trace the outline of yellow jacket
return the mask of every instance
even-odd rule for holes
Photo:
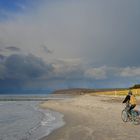
[[[131,95],[130,98],[130,104],[132,105],[136,105],[136,99],[134,95]]]

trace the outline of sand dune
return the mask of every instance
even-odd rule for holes
[[[120,115],[124,105],[122,105],[121,100],[116,102],[111,98],[113,97],[98,96],[82,95],[75,98],[68,100],[60,100],[54,101],[52,100],[41,104],[41,107],[46,108],[52,109],[53,110],[58,111],[64,114],[64,119],[66,123],[66,125],[55,131],[51,133],[48,137],[45,137],[41,140],[127,140],[139,140],[140,138],[140,125],[134,125],[130,122],[124,123],[121,119]]]

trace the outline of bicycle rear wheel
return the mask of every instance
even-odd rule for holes
[[[133,124],[138,125],[140,122],[139,116],[137,112],[133,110],[132,113],[132,118]]]
[[[124,122],[127,122],[128,120],[128,114],[126,110],[122,110],[121,117]]]

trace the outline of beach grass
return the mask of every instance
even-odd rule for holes
[[[104,95],[117,96],[126,96],[128,94],[129,90],[127,89],[125,90],[120,90],[106,91],[102,91],[94,93],[89,93],[92,95],[96,95],[94,94],[99,95]],[[136,96],[140,96],[140,89],[131,89],[132,93]]]

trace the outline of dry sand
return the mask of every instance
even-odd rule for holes
[[[60,112],[64,114],[64,119],[66,123],[67,124],[53,132],[48,136],[41,139],[42,140],[140,140],[140,125],[134,125],[130,122],[124,123],[121,119],[121,112],[124,106],[124,105],[121,104],[121,100],[112,100],[112,97],[99,96],[81,95],[81,96],[74,98],[70,100],[54,100],[48,101],[42,104],[41,107],[46,108],[47,108]]]

